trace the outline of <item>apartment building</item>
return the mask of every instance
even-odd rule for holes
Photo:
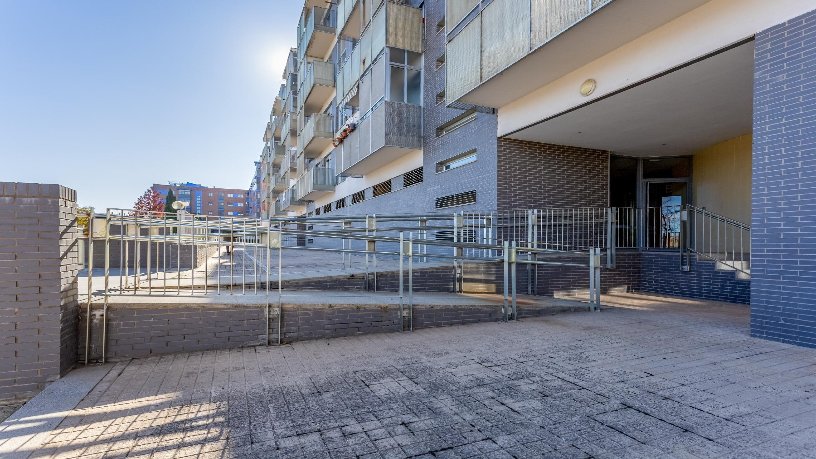
[[[261,163],[261,216],[454,212],[511,212],[515,209],[607,209],[618,239],[629,241],[605,283],[634,272],[628,286],[650,292],[751,304],[751,334],[760,337],[816,347],[816,225],[816,160],[816,4],[801,0],[685,0],[666,2],[644,0],[437,0],[415,1],[341,0],[333,4],[306,0],[298,27],[298,47],[291,49],[283,84],[268,123]]]
[[[153,184],[150,188],[165,198],[171,189],[177,200],[189,202],[188,212],[198,215],[225,216],[250,216],[250,191],[245,189],[214,188],[191,182],[172,182],[168,184]]]
[[[444,102],[444,60],[438,61],[445,48],[445,32],[436,26],[428,33],[429,16],[435,24],[444,21],[444,2],[400,1],[341,1],[335,5],[306,1],[298,27],[298,46],[290,51],[281,87],[264,134],[264,145],[261,157],[261,215],[341,215],[392,212],[423,212],[495,208],[495,182],[491,174],[495,169],[496,119],[492,109],[470,107],[450,108]],[[481,149],[485,156],[476,161]]]

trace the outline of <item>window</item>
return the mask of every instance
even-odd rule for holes
[[[437,34],[442,33],[445,29],[445,21],[444,16],[436,25],[436,30]]]
[[[472,149],[448,159],[437,163],[436,166],[436,172],[438,173],[458,168],[476,161],[477,159],[477,149]]]
[[[476,203],[476,190],[440,197],[436,199],[435,205],[436,209],[453,207]]]
[[[472,111],[469,111],[452,119],[446,123],[437,128],[437,137],[444,135],[449,134],[476,119],[476,113]]]
[[[389,48],[388,55],[389,53],[388,98],[390,101],[406,103],[417,105],[422,105],[422,54],[399,49]]]
[[[403,176],[403,187],[406,188],[423,182],[423,167],[420,167],[405,173]]]
[[[445,92],[444,90],[436,94],[436,105],[439,105],[445,102]]]

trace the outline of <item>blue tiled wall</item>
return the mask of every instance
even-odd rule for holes
[[[752,228],[751,332],[753,336],[816,348],[816,69],[816,10],[757,34],[755,62]]]
[[[641,253],[640,264],[640,290],[644,292],[706,300],[750,304],[750,289],[751,281],[737,279],[735,272],[716,270],[714,262],[703,260],[699,262],[695,256],[690,258],[691,270],[686,272],[680,270],[679,254],[675,252],[646,251]]]

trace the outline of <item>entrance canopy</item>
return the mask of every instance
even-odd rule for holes
[[[513,133],[506,137],[515,139],[604,150],[631,156],[672,156],[688,154],[722,141],[750,132],[752,128],[753,81],[754,69],[754,43],[751,41],[686,65],[662,76],[635,85],[623,91]]]

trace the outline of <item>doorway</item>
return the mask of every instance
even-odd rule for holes
[[[643,249],[680,249],[680,219],[682,207],[691,202],[691,157],[685,156],[677,157],[636,158],[612,155],[610,166],[610,206],[618,208],[618,233],[624,232],[623,241],[633,241],[636,245],[626,245]]]

